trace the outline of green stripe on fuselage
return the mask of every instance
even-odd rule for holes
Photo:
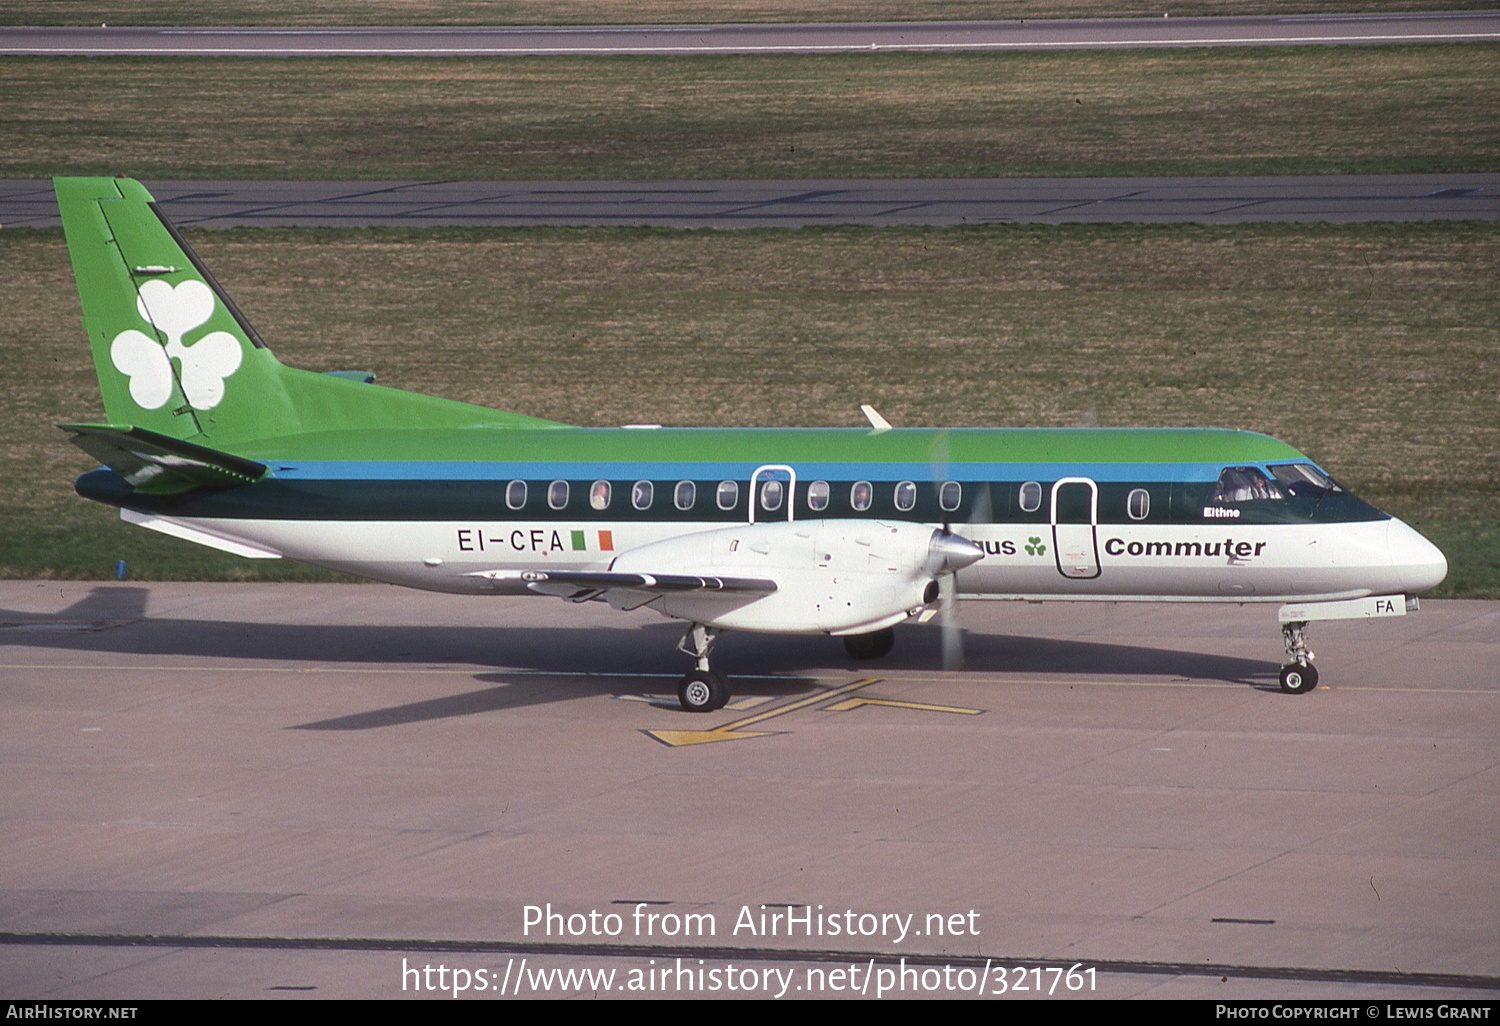
[[[1307,460],[1297,449],[1260,433],[1225,429],[898,429],[888,430],[808,428],[727,429],[723,428],[672,428],[650,429],[561,428],[538,430],[477,426],[459,430],[368,430],[287,436],[234,446],[234,453],[267,462],[284,461],[580,462],[609,463],[649,462],[786,464],[844,462],[947,464],[1061,463],[1083,465],[1105,463],[1216,463],[1226,465]]]

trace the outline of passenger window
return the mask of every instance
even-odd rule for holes
[[[814,511],[822,511],[828,508],[830,496],[830,487],[827,481],[814,481],[809,486],[807,496],[808,507]]]
[[[917,491],[915,483],[910,481],[902,481],[895,486],[894,499],[897,510],[904,512],[909,511],[915,507]]]
[[[733,509],[737,505],[738,495],[738,482],[730,480],[720,481],[717,491],[717,504],[719,509],[727,511]]]
[[[1216,486],[1215,491],[1210,501],[1214,503],[1237,503],[1251,501],[1280,500],[1285,497],[1280,488],[1256,467],[1232,467],[1223,469]]]
[[[1145,520],[1150,513],[1150,495],[1148,491],[1140,488],[1131,490],[1127,497],[1127,513],[1132,520]]]
[[[632,489],[632,506],[638,510],[646,510],[652,505],[654,490],[652,482],[646,480],[636,481]]]
[[[1040,484],[1034,481],[1025,483],[1020,487],[1019,498],[1020,509],[1024,512],[1030,513],[1036,511],[1040,508],[1042,500],[1042,489]]]
[[[555,510],[561,510],[567,505],[570,491],[569,483],[562,480],[555,480],[548,486],[548,506]]]
[[[778,480],[769,480],[762,483],[761,488],[761,504],[763,509],[769,511],[779,510],[782,504],[784,493],[784,484]]]
[[[609,481],[598,480],[593,483],[590,490],[590,505],[592,509],[599,511],[607,509],[610,503],[612,490]]]
[[[958,510],[962,500],[962,487],[957,481],[946,481],[939,488],[939,504],[942,511],[951,512]]]
[[[851,505],[854,510],[860,512],[867,511],[872,503],[873,491],[871,483],[867,481],[858,481],[851,487]]]
[[[525,505],[527,498],[527,485],[525,481],[519,480],[512,480],[508,485],[506,491],[506,503],[508,508],[514,510],[520,509]]]
[[[693,481],[684,480],[678,482],[674,491],[674,503],[677,509],[685,511],[693,507],[696,497],[696,487]]]

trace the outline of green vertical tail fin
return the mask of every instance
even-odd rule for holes
[[[290,368],[280,364],[140,183],[126,178],[58,178],[54,183],[107,418],[112,424],[136,426],[172,438],[222,444],[281,435],[366,428],[448,428],[484,425],[523,427],[559,426],[547,421]]]

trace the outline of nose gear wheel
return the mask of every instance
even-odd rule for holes
[[[1307,621],[1294,621],[1282,625],[1285,652],[1289,662],[1282,667],[1280,674],[1280,688],[1288,694],[1303,694],[1316,689],[1318,681],[1318,672],[1312,664],[1315,655],[1307,648],[1306,635]]]

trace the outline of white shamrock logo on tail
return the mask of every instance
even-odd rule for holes
[[[144,409],[158,409],[170,400],[173,384],[171,358],[179,360],[181,384],[189,405],[200,410],[212,409],[224,398],[224,380],[239,368],[242,358],[240,343],[233,335],[219,330],[208,334],[189,347],[182,343],[183,335],[205,323],[213,315],[215,300],[213,292],[202,281],[187,280],[174,287],[161,280],[151,280],[138,287],[137,307],[141,317],[158,328],[169,339],[164,347],[145,333],[130,328],[116,336],[111,345],[111,358],[115,367],[130,378],[129,390],[133,400]]]

